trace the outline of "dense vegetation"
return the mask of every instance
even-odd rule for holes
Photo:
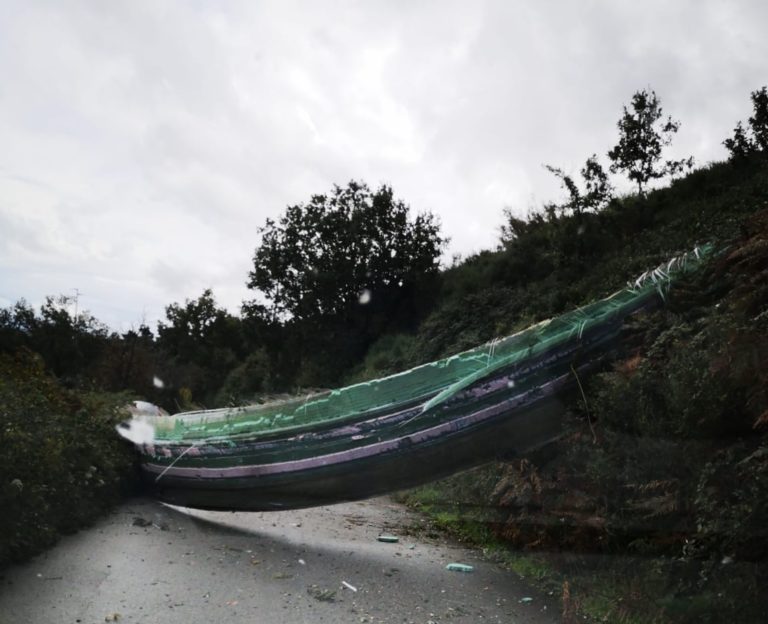
[[[768,582],[766,521],[768,517],[768,380],[762,363],[768,355],[768,206],[740,224],[741,233],[724,253],[700,273],[676,285],[664,309],[636,319],[627,330],[623,356],[612,368],[588,380],[584,397],[571,397],[570,416],[563,439],[535,457],[499,463],[411,494],[412,500],[428,508],[447,526],[484,543],[500,540],[531,556],[511,563],[536,572],[558,592],[567,587],[568,599],[607,621],[764,622],[768,603],[760,590]],[[589,603],[597,592],[604,600]]]
[[[0,563],[23,558],[52,544],[61,532],[73,532],[100,514],[132,487],[134,455],[115,435],[114,427],[124,415],[117,408],[128,399],[124,396],[68,391],[46,370],[40,357],[23,348],[13,355],[0,354],[0,404],[2,423],[0,430],[0,473],[2,477],[0,484]]]
[[[231,404],[310,386],[328,386],[389,373],[475,345],[610,293],[644,270],[698,243],[713,241],[728,249],[702,273],[676,287],[665,310],[635,320],[627,330],[623,356],[615,366],[588,381],[583,396],[570,397],[568,435],[547,455],[493,465],[414,494],[414,500],[430,499],[449,520],[480,523],[482,534],[526,550],[651,554],[664,561],[652,570],[634,569],[640,584],[654,577],[648,594],[630,589],[619,611],[606,607],[610,621],[705,621],[705,617],[751,621],[760,613],[768,519],[768,385],[763,365],[768,355],[768,97],[764,89],[752,93],[753,115],[725,141],[730,160],[701,167],[659,189],[648,186],[663,174],[679,174],[692,161],[664,161],[662,152],[680,124],[663,115],[654,92],[638,92],[619,122],[619,142],[608,154],[611,172],[626,171],[639,193],[618,198],[596,154],[587,159],[578,180],[553,166],[548,169],[561,180],[567,197],[523,218],[507,212],[498,249],[477,254],[440,272],[436,262],[445,244],[433,216],[416,215],[385,186],[375,191],[356,181],[287,210],[284,217],[263,227],[248,284],[259,292],[236,316],[218,306],[210,289],[195,299],[169,305],[155,333],[147,326],[118,335],[85,312],[72,313],[72,300],[50,298],[38,312],[23,301],[0,312],[0,442],[6,449],[0,504],[4,510],[0,561],[22,556],[50,541],[57,531],[74,529],[116,496],[131,474],[129,451],[113,436],[114,405],[131,397],[148,399],[171,410]],[[577,565],[561,569],[570,602],[592,589]],[[633,579],[626,571],[610,570],[611,575]],[[463,500],[474,511],[457,513]],[[82,503],[65,509],[66,498]]]
[[[472,326],[460,326],[462,304],[510,310],[519,318],[544,316],[617,287],[627,266],[636,269],[702,240],[715,240],[726,250],[702,272],[676,285],[663,311],[637,318],[627,329],[623,355],[611,369],[588,380],[584,396],[572,396],[567,404],[571,415],[563,440],[534,457],[495,464],[410,493],[406,499],[432,513],[437,522],[482,545],[509,548],[525,555],[506,558],[511,566],[563,596],[563,621],[574,621],[577,610],[609,622],[763,622],[768,616],[766,551],[768,518],[768,382],[763,364],[768,353],[768,164],[758,139],[767,101],[763,90],[752,94],[756,112],[741,147],[728,162],[709,166],[650,194],[611,202],[585,224],[583,215],[558,216],[554,210],[534,220],[510,222],[515,231],[503,252],[476,259],[476,275],[455,291],[455,315],[443,306],[423,326],[441,328],[432,338],[450,337],[458,346],[463,340],[491,335],[497,322],[506,331],[505,316],[474,316]],[[498,266],[524,250],[513,248],[534,235],[548,265],[542,275],[529,275],[528,282],[499,293],[475,285],[488,274],[488,284],[505,282]],[[591,236],[585,246],[546,243],[569,226],[571,234]],[[456,331],[441,331],[450,322]]]

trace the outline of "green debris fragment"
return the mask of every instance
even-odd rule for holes
[[[451,563],[446,566],[446,570],[459,572],[470,573],[474,571],[474,567],[470,565],[459,563]]]
[[[380,535],[377,539],[381,542],[391,543],[395,543],[399,542],[399,538],[395,536],[391,535]]]

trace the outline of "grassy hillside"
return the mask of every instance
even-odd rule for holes
[[[606,295],[622,287],[628,279],[678,253],[703,242],[728,240],[738,233],[744,218],[768,205],[768,175],[763,158],[739,163],[717,163],[696,171],[664,188],[651,192],[645,199],[634,196],[614,199],[602,212],[559,216],[539,213],[515,225],[515,237],[505,242],[500,250],[483,252],[444,272],[436,305],[414,335],[383,336],[370,350],[366,361],[349,375],[350,379],[368,378],[441,357],[483,342]]]
[[[768,604],[763,589],[768,581],[768,381],[764,366],[768,356],[768,172],[764,162],[714,164],[651,194],[645,201],[634,197],[615,202],[602,214],[529,221],[504,250],[475,257],[444,275],[443,301],[414,336],[383,339],[368,356],[362,375],[441,355],[477,343],[616,290],[631,276],[694,244],[712,239],[728,249],[705,270],[676,285],[664,310],[635,319],[627,330],[623,358],[586,382],[586,397],[571,397],[566,437],[540,456],[493,464],[407,494],[407,500],[431,513],[438,523],[469,539],[500,551],[511,566],[563,596],[564,621],[585,615],[607,622],[763,622],[768,616]]]

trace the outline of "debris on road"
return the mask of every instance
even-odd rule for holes
[[[469,573],[474,571],[474,567],[470,565],[459,563],[449,563],[446,567],[447,570],[460,572]]]
[[[395,543],[399,542],[399,538],[395,536],[391,535],[383,534],[378,536],[377,540],[381,542],[390,543]]]
[[[152,526],[153,522],[145,519],[137,515],[133,520],[132,525],[145,528],[151,526]]]
[[[312,597],[319,601],[324,602],[335,602],[336,591],[328,589],[322,589],[315,585],[313,585],[307,588],[307,593]]]
[[[404,509],[392,510],[379,502],[355,503],[339,509],[320,508],[279,520],[271,527],[275,514],[237,514],[233,516],[201,511],[181,512],[149,502],[122,510],[91,532],[88,541],[65,540],[45,558],[33,561],[17,579],[0,580],[3,607],[9,595],[11,608],[20,610],[20,622],[44,621],[49,607],[37,604],[29,597],[45,594],[73,616],[68,621],[74,624],[85,607],[92,617],[83,613],[82,624],[122,624],[146,621],[147,604],[161,607],[158,618],[208,621],[244,618],[248,621],[280,622],[296,611],[306,619],[368,624],[408,619],[420,624],[468,621],[501,623],[518,617],[535,624],[557,620],[553,596],[540,595],[511,573],[483,563],[479,553],[446,538],[434,543],[411,531],[411,513]],[[359,521],[348,531],[341,510],[359,511]],[[103,580],[97,596],[92,593],[93,576]],[[290,530],[291,523],[302,522],[307,534]],[[531,604],[517,604],[525,596],[532,596]],[[161,531],[160,524],[168,524],[170,532]]]
[[[533,598],[531,597],[524,597],[519,600],[519,603],[528,603],[533,602]]]

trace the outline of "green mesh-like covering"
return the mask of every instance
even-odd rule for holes
[[[696,267],[712,252],[712,247],[708,245],[676,258],[652,271],[646,272],[626,288],[604,299],[574,310],[552,320],[544,321],[518,333],[444,359],[419,366],[401,373],[323,393],[274,403],[235,408],[182,413],[169,417],[146,418],[155,426],[157,442],[198,443],[204,440],[241,439],[267,434],[298,432],[359,419],[376,412],[387,413],[409,405],[423,404],[424,411],[432,409],[462,389],[502,368],[510,367],[567,342],[600,325],[623,318],[654,297],[663,296],[673,278]]]

